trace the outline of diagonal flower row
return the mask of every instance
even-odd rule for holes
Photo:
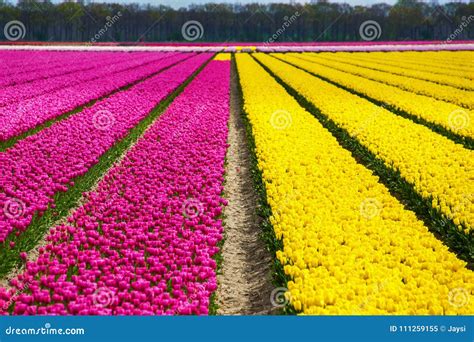
[[[95,99],[102,97],[127,85],[149,76],[188,57],[190,55],[178,54],[129,70],[118,72],[98,81],[92,81],[87,88],[80,84],[72,87],[66,88],[50,94],[46,94],[27,100],[22,101],[0,109],[0,141],[4,141],[23,133],[47,121],[55,118],[69,111],[86,104]]]
[[[445,51],[417,52],[413,51],[399,52],[394,52],[389,54],[377,52],[364,56],[370,60],[375,60],[393,64],[393,62],[400,64],[401,59],[403,62],[403,66],[410,69],[428,71],[434,73],[460,77],[468,79],[474,79],[469,73],[474,71],[474,65],[468,61],[472,60],[473,51],[460,51],[455,51],[457,52]]]
[[[474,192],[474,163],[473,152],[432,131],[424,126],[398,116],[387,110],[275,58],[259,53],[257,58],[286,83],[319,109],[323,114],[345,129],[365,147],[384,162],[388,168],[396,169],[406,181],[413,185],[414,189],[426,200],[432,200],[432,206],[469,235],[474,226],[474,203],[472,199]]]
[[[204,62],[210,58],[212,54],[202,54],[193,57],[125,91],[117,93],[97,103],[93,106],[17,143],[17,144],[0,155],[0,166],[2,173],[0,180],[0,207],[4,209],[0,216],[0,241],[4,241],[13,230],[22,231],[29,225],[35,212],[41,215],[53,202],[54,194],[59,191],[66,191],[76,177],[84,174],[99,161],[100,156],[121,139],[161,101],[193,74]]]
[[[389,72],[372,69],[371,64],[367,66],[361,66],[347,63],[348,59],[340,60],[314,54],[307,54],[300,58],[335,69],[351,75],[355,75],[370,80],[398,88],[416,94],[423,95],[454,104],[470,109],[474,109],[474,94],[473,89],[465,90],[447,85],[438,84],[433,82],[395,74]],[[466,83],[473,83],[466,80]]]
[[[213,257],[218,250],[217,244],[222,238],[222,223],[219,218],[225,201],[222,197],[224,168],[229,110],[230,61],[211,61],[174,101],[167,110],[149,129],[118,165],[111,169],[101,182],[95,192],[87,194],[86,203],[69,218],[69,223],[54,228],[49,235],[47,245],[41,248],[37,260],[27,263],[25,272],[11,282],[11,290],[0,289],[0,307],[4,313],[12,305],[14,314],[112,314],[123,315],[174,314],[207,314],[211,295],[216,288],[216,263]]]
[[[474,138],[474,125],[469,118],[473,116],[473,111],[448,102],[442,101],[426,96],[407,91],[391,85],[385,84],[337,70],[333,68],[303,60],[292,55],[278,55],[277,57],[289,62],[303,69],[332,81],[336,83],[373,99],[389,105],[399,110],[404,111],[409,114],[435,124],[441,126],[447,130],[465,137]]]
[[[87,63],[92,64],[104,56],[104,53],[85,53],[69,52],[62,55],[57,52],[20,51],[21,57],[17,62],[11,60],[6,51],[0,51],[0,58],[5,59],[5,64],[0,73],[0,86],[7,86],[25,83],[56,76],[85,69],[88,68]],[[126,58],[126,54],[118,53],[106,53],[105,57],[115,55]]]
[[[371,69],[387,72],[393,74],[405,76],[412,78],[429,81],[439,84],[447,85],[462,89],[474,90],[474,85],[468,77],[469,70],[448,72],[448,74],[440,74],[440,66],[445,63],[439,63],[437,67],[425,66],[418,64],[412,66],[404,62],[403,56],[399,56],[398,60],[393,61],[387,58],[374,59],[370,58],[369,54],[355,54],[341,53],[339,54],[319,54],[323,57],[330,57],[345,63],[365,67]],[[420,57],[420,62],[423,60]]]
[[[270,219],[277,238],[283,240],[283,249],[276,253],[289,279],[286,298],[299,313],[329,315],[380,314],[467,314],[473,311],[474,303],[468,300],[474,292],[474,272],[465,268],[466,263],[461,261],[433,236],[413,212],[406,210],[388,191],[371,172],[353,158],[350,152],[342,148],[336,139],[254,60],[247,55],[237,55],[237,64],[243,95],[244,109],[248,116],[254,136],[258,161],[272,214]],[[313,83],[321,96],[325,90]]]
[[[8,104],[35,97],[45,93],[50,93],[57,90],[72,87],[79,84],[84,88],[92,87],[95,84],[90,81],[101,82],[115,73],[125,71],[172,55],[162,54],[138,53],[127,56],[112,54],[107,54],[92,62],[88,60],[77,62],[76,65],[82,67],[71,72],[71,68],[66,69],[65,73],[53,77],[41,78],[30,82],[18,84],[4,88],[0,94],[0,106],[4,106]],[[41,71],[30,73],[38,75]]]

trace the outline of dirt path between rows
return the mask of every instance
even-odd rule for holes
[[[237,86],[237,80],[234,75],[231,82],[231,110],[229,122],[229,129],[226,173],[225,196],[228,201],[228,205],[224,210],[225,218],[224,224],[225,239],[222,251],[223,260],[221,271],[218,277],[217,302],[218,308],[217,313],[221,315],[240,315],[269,314],[277,310],[271,305],[270,296],[274,287],[271,280],[271,268],[272,258],[259,235],[261,231],[259,224],[260,220],[256,213],[257,203],[257,196],[253,186],[250,154],[247,144],[245,126],[240,114],[241,102]]]

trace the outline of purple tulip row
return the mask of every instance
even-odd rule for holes
[[[207,314],[211,295],[216,289],[216,263],[213,257],[219,250],[217,244],[222,238],[222,223],[219,218],[225,201],[222,197],[229,103],[230,61],[211,61],[126,155],[122,162],[109,171],[95,191],[86,195],[87,202],[72,214],[67,224],[54,227],[47,239],[47,245],[39,249],[37,260],[27,262],[25,271],[11,282],[12,289],[0,289],[0,307],[4,311],[14,302],[14,314],[106,315]]]
[[[29,130],[47,121],[55,118],[78,107],[86,104],[93,100],[104,96],[116,90],[129,84],[151,75],[177,62],[189,57],[189,55],[183,54],[174,54],[170,56],[136,68],[115,73],[99,80],[91,81],[88,87],[85,87],[81,84],[62,89],[56,92],[43,94],[43,95],[4,107],[0,108],[0,142],[5,141]]]
[[[163,54],[138,53],[136,54],[130,54],[126,57],[115,54],[106,54],[95,61],[78,62],[77,65],[83,68],[71,72],[69,68],[67,73],[52,77],[44,78],[40,78],[34,81],[6,87],[0,92],[0,107],[12,103],[18,103],[25,99],[33,98],[39,95],[71,87],[77,85],[87,88],[91,87],[96,82],[100,82],[105,79],[118,72],[122,72],[172,55],[171,54],[161,53]]]
[[[22,50],[2,50],[0,53],[0,60],[5,67],[0,70],[0,75],[11,73],[15,74],[22,72],[28,72],[32,70],[37,70],[54,64],[67,63],[77,58],[78,52],[71,51],[63,52],[62,54],[54,51]],[[87,58],[86,54],[81,53],[83,57]]]
[[[189,77],[207,60],[213,55],[201,54],[192,57],[126,90],[115,94],[72,116],[20,141],[12,147],[0,154],[0,167],[2,174],[0,181],[0,208],[4,208],[0,215],[0,239],[2,243],[13,230],[17,234],[26,229],[31,222],[34,213],[42,214],[53,202],[53,195],[60,191],[66,191],[76,177],[84,174],[99,161],[100,157],[144,118],[156,105],[173,91]]]
[[[57,76],[62,74],[81,70],[87,67],[86,63],[93,63],[102,58],[112,56],[114,53],[103,53],[97,52],[89,54],[81,53],[68,53],[61,59],[49,57],[53,53],[49,52],[42,52],[42,54],[48,54],[43,58],[36,59],[38,56],[30,51],[22,51],[25,57],[17,62],[13,62],[6,58],[5,52],[0,52],[0,59],[6,62],[0,73],[0,86],[6,86],[34,81],[34,80]],[[126,60],[127,54],[121,53],[115,53],[116,57],[120,55]]]
[[[81,51],[76,51],[72,50],[68,51],[42,50],[29,49],[25,50],[17,49],[19,50],[13,49],[15,50],[4,50],[0,51],[0,59],[5,59],[7,67],[17,67],[25,65],[30,67],[37,66],[39,62],[44,65],[55,62],[64,62],[69,60],[77,55],[82,53],[85,58],[87,56]],[[5,71],[3,69],[0,73]]]

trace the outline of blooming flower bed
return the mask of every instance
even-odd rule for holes
[[[27,53],[18,51],[1,51],[2,60],[5,64],[5,68],[0,71],[0,85],[5,86],[34,81],[34,80],[57,76],[72,71],[81,70],[87,66],[82,65],[82,62],[92,62],[97,60],[103,54],[95,53],[87,54],[75,52],[68,52],[63,54],[55,52],[29,51]]]
[[[355,53],[325,54],[323,53],[319,56],[333,59],[339,61],[376,70],[383,71],[393,74],[405,76],[412,78],[429,81],[439,84],[448,85],[456,88],[468,90],[474,90],[474,85],[471,83],[474,78],[473,74],[466,73],[466,69],[460,70],[450,70],[449,66],[462,68],[461,65],[454,64],[452,60],[442,60],[434,65],[424,65],[426,59],[421,56],[413,61],[402,55],[397,58],[393,58],[381,56],[378,58],[370,53]],[[460,57],[455,57],[458,59],[463,57],[468,58],[467,54],[460,52]],[[443,68],[447,62],[449,68]]]
[[[450,103],[404,90],[397,87],[370,80],[364,77],[349,74],[336,69],[297,58],[293,55],[285,55],[280,58],[317,75],[321,76],[364,95],[402,110],[412,115],[423,119],[429,122],[437,124],[454,133],[474,139],[474,126],[468,119],[466,123],[460,124],[457,123],[456,115],[467,116],[472,116],[472,110]]]
[[[0,109],[0,142],[7,140],[19,134],[23,133],[36,126],[92,101],[139,80],[149,76],[190,56],[185,54],[178,54],[132,69],[112,74],[100,81],[94,80],[89,83],[89,87],[78,85],[60,90],[50,94],[46,94],[1,108]],[[32,110],[36,115],[31,115]]]
[[[262,292],[250,295],[262,312],[273,312],[284,306],[283,313],[330,315],[402,314],[463,315],[474,313],[474,201],[474,136],[472,126],[473,52],[453,50],[474,45],[464,42],[444,46],[454,51],[422,52],[434,49],[441,44],[389,44],[345,44],[196,44],[144,46],[50,46],[37,48],[100,50],[105,51],[34,51],[28,46],[17,46],[26,51],[4,51],[13,47],[0,45],[0,57],[7,67],[0,71],[0,305],[0,314],[31,315],[140,315],[211,314],[233,304],[229,268],[240,279],[248,279],[250,265],[240,261],[262,255],[251,275],[263,274],[269,265],[262,265],[273,256],[274,289],[269,288],[270,279],[260,279]],[[239,222],[247,222],[256,214],[269,255],[264,258],[249,228],[232,235]],[[236,289],[240,301],[249,303],[242,295],[253,285]],[[232,209],[222,215],[228,194]],[[315,54],[307,51],[360,51]],[[411,50],[414,45],[420,52],[389,52],[393,50]],[[238,103],[242,102],[242,118],[238,118]],[[261,51],[292,51],[287,53],[262,53]],[[226,160],[227,143],[232,145]],[[237,241],[242,234],[252,237]],[[237,253],[238,259],[226,264]]]
[[[425,57],[425,53],[421,54],[410,52],[385,54],[387,53],[365,53],[353,55],[356,58],[361,58],[373,62],[375,65],[380,64],[394,66],[400,66],[402,60],[404,69],[411,72],[415,70],[437,74],[472,79],[464,64],[464,61],[469,59],[470,52],[464,51],[460,52],[456,52],[456,55],[450,55],[443,57],[438,56],[439,52],[433,53],[427,58]]]
[[[4,241],[13,230],[19,232],[25,229],[31,222],[33,215],[43,213],[53,202],[54,194],[59,191],[66,191],[75,178],[86,173],[88,169],[99,161],[100,156],[121,139],[161,101],[182,83],[206,61],[213,54],[199,54],[125,91],[119,92],[103,100],[75,115],[21,141],[0,155],[0,164],[2,171],[0,186],[3,190],[0,194],[0,208],[14,207],[13,201],[19,200],[22,204],[22,212],[18,216],[16,211],[9,215],[0,215],[0,241]]]
[[[348,64],[346,62],[347,58],[343,61],[325,58],[315,54],[307,54],[301,57],[302,59],[320,64],[345,73],[362,77],[366,79],[397,87],[401,89],[415,94],[419,94],[448,102],[470,109],[474,109],[474,92],[432,82],[393,74],[365,67]],[[465,87],[473,87],[467,79],[465,79]]]
[[[70,217],[67,224],[55,227],[47,238],[47,246],[40,248],[38,259],[27,263],[25,272],[11,282],[13,289],[0,291],[0,308],[6,309],[6,304],[13,303],[13,314],[113,314],[124,315],[173,314],[207,314],[211,295],[216,288],[216,263],[213,257],[218,250],[217,244],[222,238],[221,207],[226,201],[221,197],[223,180],[229,110],[230,61],[211,61],[128,153],[121,163],[108,172],[96,191],[88,194],[86,203]],[[159,82],[152,82],[142,89],[141,95],[157,86]],[[201,61],[207,56],[195,58]]]
[[[449,295],[462,287],[467,299],[474,290],[474,273],[431,234],[414,213],[405,209],[389,192],[370,171],[356,161],[318,121],[301,107],[271,76],[248,55],[240,55],[236,57],[243,94],[244,108],[250,121],[255,140],[258,163],[267,192],[267,199],[272,211],[271,219],[277,238],[283,239],[283,250],[276,253],[289,279],[286,296],[290,304],[301,314],[468,314],[474,307],[472,302],[462,306],[453,306]],[[257,56],[280,75],[302,79],[301,75],[290,72],[268,57]],[[333,94],[314,80],[307,89],[317,89],[322,99]],[[331,102],[340,106],[349,102],[333,97]]]
[[[258,54],[257,58],[270,68],[274,73],[294,88],[304,97],[318,108],[321,112],[347,131],[375,155],[384,161],[387,167],[400,171],[401,176],[414,186],[417,192],[424,198],[432,201],[432,206],[450,219],[469,235],[474,225],[474,203],[471,198],[474,191],[474,185],[471,181],[474,177],[473,152],[434,132],[428,128],[401,117],[383,108],[281,61],[268,55]],[[285,61],[293,57],[284,57]],[[346,75],[345,79],[351,78]]]
[[[17,84],[4,88],[0,94],[0,106],[19,101],[26,99],[32,98],[45,93],[50,93],[57,90],[71,87],[79,84],[84,88],[92,87],[96,82],[107,82],[107,78],[115,73],[124,71],[138,67],[144,64],[172,56],[169,54],[154,54],[144,53],[130,54],[127,56],[111,53],[93,61],[86,59],[86,61],[78,61],[77,65],[82,67],[77,70],[68,66],[60,75],[49,77],[39,77],[36,80]],[[32,75],[41,74],[42,70],[31,73]],[[79,87],[75,89],[79,92]]]

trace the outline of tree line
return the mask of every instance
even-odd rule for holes
[[[473,39],[474,3],[459,3],[454,2],[441,5],[434,2],[426,3],[415,0],[400,0],[393,6],[383,3],[367,6],[352,6],[342,3],[331,3],[321,0],[315,3],[300,4],[292,3],[252,4],[217,4],[191,5],[185,8],[174,9],[165,5],[109,4],[92,3],[87,5],[73,2],[54,4],[48,1],[22,0],[17,6],[0,1],[0,25],[6,28],[0,30],[1,40],[8,40],[6,24],[19,21],[24,27],[24,31],[20,38],[25,41],[104,42],[169,42],[173,41],[248,42],[264,42],[353,41],[361,41],[361,24],[369,22],[379,26],[380,30],[375,37],[369,39],[384,40],[459,40]]]

